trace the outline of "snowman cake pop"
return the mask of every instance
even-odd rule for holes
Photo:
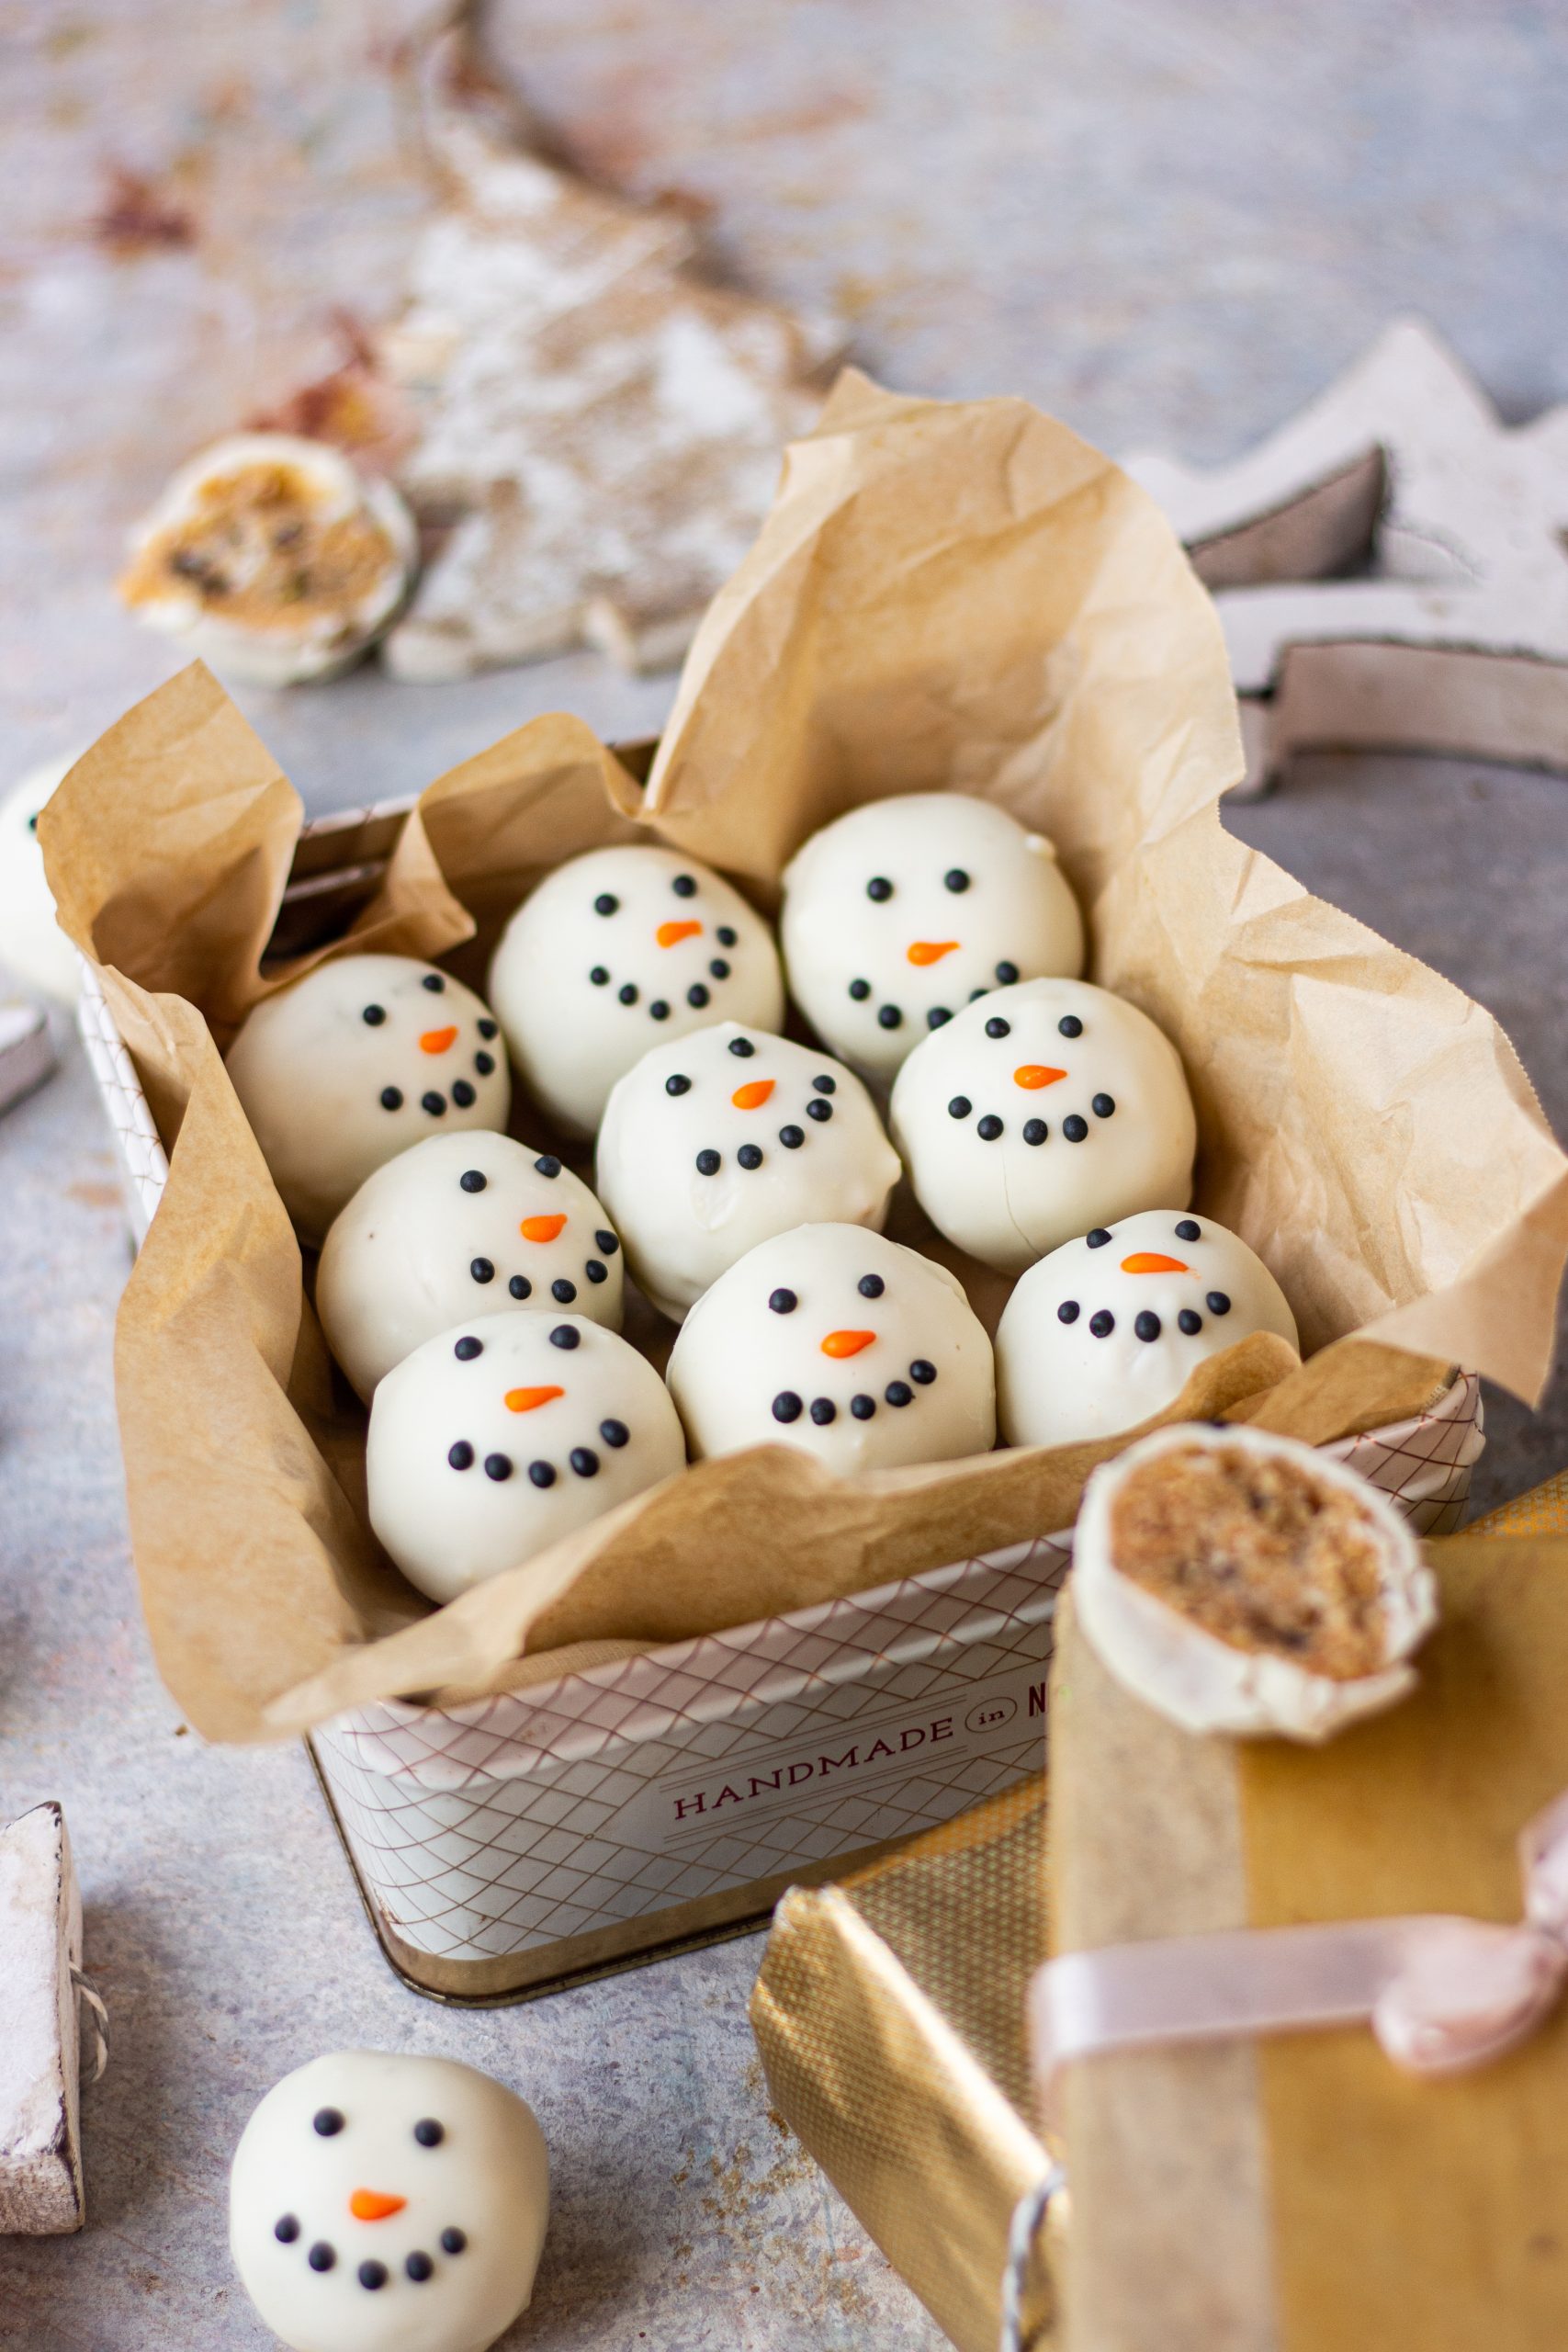
[[[729,1018],[772,1033],[784,1025],[783,977],[771,934],[758,915],[726,880],[694,860],[658,846],[630,845],[591,852],[554,870],[513,915],[492,961],[489,985],[511,1049],[533,1094],[567,1132],[587,1135],[596,1128],[614,1084],[653,1046]]]
[[[1109,1436],[1131,1429],[1174,1402],[1197,1363],[1253,1332],[1271,1331],[1298,1350],[1298,1328],[1284,1295],[1265,1264],[1238,1237],[1211,1218],[1154,1209],[1092,1230],[1052,1251],[1020,1279],[1000,1318],[996,1340],[999,1423],[1008,1444],[1060,1445]]]
[[[537,1554],[564,1535],[682,1468],[686,1456],[680,1423],[665,1386],[649,1363],[624,1340],[585,1318],[512,1311],[467,1322],[423,1343],[382,1378],[372,1401],[366,1457],[370,1524],[392,1558],[419,1590],[442,1602]]]
[[[904,796],[859,807],[807,840],[785,872],[781,935],[792,994],[831,1050],[870,1075],[890,1079],[918,1043],[989,989],[1039,975],[1078,974],[1084,956],[1083,924],[1074,894],[1059,870],[1052,843],[991,802],[954,792]]]
[[[740,1259],[696,1302],[670,1356],[668,1378],[695,1456],[716,1455],[773,1442],[800,1447],[840,1474],[959,1457],[988,1451],[996,1440],[992,1344],[953,1274],[911,1250],[856,1226],[818,1223],[776,1236]]]
[[[505,1127],[510,1105],[510,1080],[498,1024],[484,1003],[460,982],[412,957],[376,954],[344,956],[323,964],[253,1010],[229,1050],[227,1070],[280,1193],[304,1239],[319,1243],[333,1218],[374,1170],[439,1129],[498,1130]]]
[[[988,994],[917,1047],[898,1075],[889,1109],[892,1133],[922,1208],[948,1239],[1003,1273],[1015,1274],[1075,1235],[1147,1208],[1183,1209],[1190,1201],[1197,1125],[1179,1057],[1156,1023],[1134,1005],[1086,981],[1042,978]]]
[[[318,2057],[277,2082],[252,2113],[231,2161],[230,2244],[241,2281],[264,2323],[293,2352],[484,2352],[529,2304],[548,2214],[548,2157],[534,2111],[512,2090],[467,2064],[430,2056],[354,2051]]]
[[[761,1241],[807,1221],[839,1222],[881,1229],[900,1169],[868,1093],[854,1075],[821,1053],[768,1033],[725,1023],[649,1052],[613,1091],[599,1137],[597,1172],[600,1193],[624,1237],[636,1279],[660,1310],[677,1320],[726,1269]]]
[[[380,1378],[421,1343],[455,1326],[465,1314],[512,1306],[555,1315],[568,1307],[615,1331],[622,1325],[623,1276],[619,1240],[593,1193],[556,1158],[498,1134],[430,1136],[369,1176],[330,1227],[318,1269],[315,1301],[328,1344],[355,1387],[367,1400]]]
[[[74,1005],[80,990],[81,965],[73,944],[59,927],[37,831],[39,812],[81,753],[77,752],[32,770],[0,805],[0,967],[65,1005]]]

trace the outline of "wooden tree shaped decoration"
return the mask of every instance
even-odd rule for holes
[[[1422,321],[1396,321],[1357,364],[1290,423],[1234,465],[1205,471],[1145,453],[1126,464],[1166,509],[1218,601],[1241,705],[1254,788],[1297,750],[1314,747],[1407,748],[1568,771],[1568,405],[1510,430],[1446,344]]]

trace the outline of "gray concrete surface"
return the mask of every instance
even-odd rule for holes
[[[1561,167],[1568,26],[1547,6],[1371,0],[1235,10],[1209,0],[505,0],[500,44],[560,140],[591,168],[643,193],[673,186],[706,208],[724,264],[759,292],[845,310],[862,358],[893,382],[945,393],[1021,390],[1113,448],[1151,441],[1207,459],[1232,453],[1311,393],[1402,306],[1432,315],[1512,414],[1568,395],[1568,263]],[[547,2352],[645,2346],[665,2352],[927,2352],[937,2334],[808,2163],[771,2120],[743,2011],[757,1946],[741,1941],[513,2011],[444,2012],[398,1987],[370,1941],[301,1754],[219,1752],[186,1734],[151,1670],[125,1543],[111,1396],[111,1317],[128,1261],[108,1146],[78,1056],[0,1125],[0,1815],[52,1795],[66,1803],[88,1902],[88,1959],[115,2014],[114,2061],[85,2109],[91,2227],[74,2242],[0,2245],[0,2338],[45,2352],[206,2352],[266,2341],[230,2278],[223,2240],[223,2169],[249,2107],[277,2074],[321,2048],[355,2041],[452,2052],[518,2082],[536,2102],[556,2159],[556,2211],[535,2312],[510,2341]],[[119,616],[107,590],[121,533],[175,458],[321,361],[333,302],[374,317],[427,197],[402,140],[391,64],[418,1],[6,0],[1,185],[0,754],[6,768],[90,737],[175,663]],[[1568,1125],[1562,921],[1568,859],[1562,783],[1456,763],[1314,759],[1235,828],[1482,997],[1511,1027],[1559,1130]],[[323,693],[247,697],[247,707],[317,809],[413,787],[537,709],[571,707],[609,735],[657,726],[671,689],[582,658],[448,689],[394,688],[369,671]],[[1540,1418],[1495,1397],[1478,1498],[1512,1493],[1568,1460],[1568,1398],[1561,1377]],[[189,228],[183,241],[118,254],[94,228],[115,165],[136,169]]]

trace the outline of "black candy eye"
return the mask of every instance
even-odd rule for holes
[[[1005,987],[1015,984],[1020,978],[1019,967],[1012,962],[1005,960],[998,963],[995,968],[995,976],[998,982]]]
[[[560,1174],[562,1163],[555,1155],[546,1154],[537,1158],[535,1162],[536,1170],[543,1177],[553,1180]]]
[[[363,1009],[362,1018],[366,1024],[374,1027],[381,1025],[386,1022],[387,1016],[385,1009],[378,1003],[370,1003]]]
[[[1185,1242],[1193,1242],[1201,1238],[1201,1229],[1197,1221],[1190,1218],[1184,1218],[1177,1224],[1175,1229],[1176,1237]]]
[[[695,878],[689,875],[682,874],[673,877],[671,888],[675,895],[687,899],[695,895],[698,887]]]
[[[719,945],[728,948],[733,948],[738,943],[738,933],[731,926],[724,925],[716,929],[716,937]]]
[[[894,893],[894,887],[891,881],[884,876],[876,876],[869,880],[866,886],[866,894],[874,902],[882,903],[890,899]]]
[[[458,1339],[454,1347],[454,1354],[459,1362],[468,1362],[478,1357],[483,1352],[483,1344],[477,1337],[467,1335]]]
[[[666,1080],[666,1092],[672,1097],[681,1097],[691,1091],[693,1082],[689,1076],[678,1073],[672,1075]]]
[[[1085,1236],[1087,1247],[1096,1249],[1108,1245],[1111,1237],[1108,1228],[1094,1228]]]
[[[964,870],[958,868],[949,869],[944,877],[944,886],[950,892],[960,893],[966,891],[970,886],[971,877]]]
[[[581,1345],[581,1333],[574,1326],[564,1324],[555,1327],[549,1333],[550,1343],[565,1351],[573,1351]]]
[[[438,973],[432,972],[423,977],[422,985],[428,992],[439,993],[444,991],[446,985],[445,978]]]
[[[859,1279],[858,1287],[860,1294],[869,1299],[874,1299],[881,1296],[885,1294],[886,1284],[884,1279],[876,1274],[868,1274]]]
[[[334,2108],[325,2107],[316,2112],[312,2119],[312,2128],[319,2136],[328,2138],[337,2135],[344,2127],[345,2120],[342,2112]]]
[[[594,900],[594,911],[602,917],[613,916],[618,910],[619,902],[616,897],[609,893],[601,893]]]
[[[794,1312],[799,1304],[797,1295],[791,1290],[781,1287],[771,1294],[768,1302],[770,1309],[776,1314],[784,1315]]]
[[[985,1035],[993,1039],[1001,1039],[1010,1035],[1010,1023],[998,1016],[988,1019],[985,1025]]]
[[[486,1190],[488,1180],[482,1172],[477,1170],[468,1170],[462,1174],[459,1180],[461,1188],[467,1193],[477,1193]]]
[[[753,1057],[756,1049],[752,1041],[743,1036],[731,1039],[728,1043],[728,1049],[732,1055],[741,1058]]]
[[[1079,1017],[1072,1014],[1062,1016],[1057,1024],[1059,1034],[1066,1037],[1076,1038],[1082,1035],[1083,1023]]]

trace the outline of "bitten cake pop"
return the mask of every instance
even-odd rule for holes
[[[1040,975],[1079,973],[1085,943],[1079,909],[1047,839],[1026,830],[993,802],[960,794],[931,793],[895,797],[857,808],[809,839],[785,871],[781,935],[792,994],[830,1049],[869,1074],[890,1079],[918,1042],[988,990]]]
[[[361,475],[341,452],[320,441],[282,434],[248,434],[224,439],[180,468],[134,536],[130,562],[118,587],[124,603],[149,625],[174,636],[225,675],[273,685],[326,678],[349,666],[389,625],[402,602],[417,563],[417,531],[406,503],[388,481]]]
[[[548,2153],[532,2109],[512,2090],[468,2065],[439,2058],[353,2051],[319,2057],[281,2079],[259,2103],[242,2134],[231,2168],[230,2239],[235,2268],[262,2321],[293,2352],[484,2352],[529,2304],[548,2214]]]
[[[891,1131],[923,1209],[947,1238],[1005,1274],[1019,1272],[1076,1235],[1150,1207],[1184,1208],[1190,1200],[1197,1125],[1179,1057],[1156,1023],[1131,1003],[1085,981],[1043,978],[998,991],[963,1012],[908,1057],[895,1086],[890,1112]]]
[[[361,1183],[378,1167],[438,1129],[504,1129],[510,1106],[510,1080],[497,1023],[480,1000],[457,980],[413,958],[378,954],[345,956],[325,963],[252,1011],[229,1051],[227,1069],[280,1194],[303,1238],[317,1242]]]
[[[714,1281],[757,1243],[810,1219],[881,1228],[900,1167],[864,1086],[824,1054],[767,1033],[725,1023],[649,1052],[613,1091],[599,1137],[596,1182],[626,1247],[637,1281],[660,1310],[678,1319]]]
[[[653,1046],[729,1018],[772,1033],[782,1027],[785,1002],[777,953],[765,924],[728,882],[698,862],[660,847],[634,845],[591,852],[553,871],[513,914],[491,965],[490,989],[513,1056],[533,1094],[568,1132],[589,1135],[598,1125],[613,1086]]]
[[[59,926],[37,833],[39,814],[80,753],[76,752],[35,769],[0,804],[0,967],[66,1005],[74,1005],[80,991],[81,966],[74,946]]]
[[[465,1314],[515,1306],[555,1315],[568,1307],[615,1331],[622,1324],[623,1278],[620,1241],[593,1193],[556,1158],[497,1134],[432,1136],[372,1173],[335,1220],[321,1252],[315,1293],[318,1312],[332,1351],[360,1395],[367,1400],[380,1378],[416,1347],[455,1325]]]
[[[385,1376],[374,1394],[367,1439],[367,1505],[373,1530],[412,1584],[441,1602],[538,1553],[560,1537],[684,1466],[685,1452],[679,1419],[658,1373],[628,1342],[583,1317],[513,1312],[468,1321],[423,1344]]]
[[[962,1457],[989,1450],[996,1437],[992,1345],[958,1282],[945,1268],[882,1236],[855,1226],[818,1224],[776,1236],[739,1261],[697,1301],[674,1344],[667,1375],[694,1454],[716,1455],[773,1442],[799,1447],[840,1473]]]
[[[1175,1401],[1197,1363],[1249,1334],[1267,1329],[1298,1349],[1297,1327],[1284,1295],[1262,1261],[1236,1236],[1212,1219],[1157,1210],[1135,1215],[1059,1247],[1023,1274],[1011,1294],[998,1328],[996,1342],[999,1427],[1008,1444],[1059,1445],[1109,1436],[1135,1426]]]

